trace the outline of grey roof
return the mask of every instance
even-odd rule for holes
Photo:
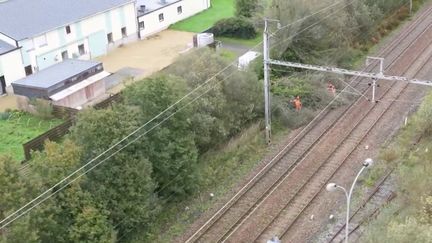
[[[1,18],[0,25],[0,32],[16,40],[21,40],[26,38],[30,38],[54,29],[60,27],[76,22],[81,19],[94,15],[125,4],[135,0],[8,0],[4,2],[0,2],[0,14]]]
[[[138,16],[141,16],[154,11],[162,8],[168,5],[181,1],[182,0],[165,0],[164,2],[160,0],[137,0],[137,2],[136,4]],[[145,6],[145,8],[144,12],[141,11],[141,7],[139,6]]]
[[[34,74],[28,76],[24,78],[13,82],[12,84],[29,87],[32,87],[42,89],[46,89],[63,81],[76,75],[100,64],[100,62],[79,60],[75,59],[69,59],[49,67],[38,72]]]
[[[8,44],[10,43],[3,42],[5,41],[0,40],[0,55],[15,49],[18,47]]]

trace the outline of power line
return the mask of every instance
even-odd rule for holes
[[[342,0],[337,2],[336,2],[316,12],[309,15],[303,17],[295,21],[284,26],[279,27],[278,30],[273,33],[272,33],[268,36],[271,37],[275,36],[278,32],[295,24],[303,21],[313,16],[325,11],[345,1],[346,0]]]
[[[25,214],[62,190],[66,187],[86,174],[98,166],[118,153],[136,141],[143,136],[147,134],[159,126],[173,116],[184,109],[186,107],[193,103],[211,90],[217,86],[215,85],[188,103],[169,115],[160,122],[155,125],[120,148],[101,161],[97,163],[62,186],[60,185],[70,178],[78,172],[86,167],[89,163],[81,167],[44,192],[34,199],[22,207],[11,214],[0,222],[1,225],[0,229],[2,229]],[[235,73],[233,72],[224,79],[224,80],[233,75]],[[48,196],[42,198],[46,194]],[[40,199],[43,198],[40,201],[36,201]],[[23,210],[24,212],[18,213]],[[60,188],[55,188],[61,186]],[[126,136],[130,137],[131,135]],[[102,155],[99,155],[98,158]],[[149,122],[145,123],[148,124]],[[55,191],[52,190],[56,189]],[[33,205],[31,204],[36,203]],[[30,207],[27,209],[25,208]]]
[[[352,1],[348,3],[344,6],[337,10],[320,19],[314,23],[306,27],[300,31],[295,33],[295,34],[284,39],[273,44],[272,43],[272,48],[276,47],[287,41],[300,34],[312,28],[320,23],[324,20],[329,18],[333,15],[341,11],[345,8],[352,4],[352,3],[356,1],[357,0],[352,0]],[[313,16],[312,14],[311,16]]]
[[[95,168],[99,165],[119,152],[167,120],[185,107],[191,104],[191,102],[179,109],[145,132],[110,155],[101,161],[92,166],[87,170],[62,186],[62,184],[84,169],[89,166],[98,159],[112,150],[126,140],[137,133],[146,126],[161,116],[181,102],[203,87],[219,75],[227,70],[237,62],[235,60],[228,65],[184,96],[175,102],[157,115],[141,126],[104,151],[76,170],[67,176],[38,196],[2,220],[0,222],[0,229],[2,229],[51,197],[62,190],[67,186]],[[310,17],[323,11],[321,10],[306,17],[304,17],[300,20],[302,21]],[[249,50],[253,50],[262,44],[262,41],[261,41]],[[210,91],[210,89],[203,94],[192,100],[194,102],[203,95]],[[229,76],[233,75],[236,70],[233,70]],[[303,30],[295,35],[297,35],[306,30]],[[46,194],[48,197],[43,198]],[[328,5],[325,9],[329,9]],[[60,189],[55,189],[60,186]]]

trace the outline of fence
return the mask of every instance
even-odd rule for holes
[[[122,99],[121,93],[118,93],[113,95],[99,103],[95,105],[94,106],[95,109],[102,109],[106,108],[110,106],[114,103],[116,102],[120,102]]]
[[[69,118],[73,117],[74,116],[78,113],[79,110],[67,107],[65,107],[61,106],[53,105],[53,113],[52,111],[53,116],[60,119]]]
[[[34,150],[42,150],[45,142],[47,140],[53,141],[57,141],[61,138],[66,134],[67,134],[74,123],[75,119],[73,117],[69,118],[68,119],[68,120],[61,124],[44,133],[24,144],[23,145],[25,160],[29,160],[31,157],[31,151]]]
[[[67,118],[65,122],[55,127],[33,139],[24,144],[23,145],[25,161],[31,160],[31,151],[39,150],[43,150],[44,144],[46,140],[57,141],[67,134],[73,125],[75,121],[75,117],[79,110],[71,108],[53,105],[53,115],[58,118],[62,119]],[[122,100],[121,93],[118,93],[95,105],[94,106],[95,109],[103,109],[108,107],[114,103]]]

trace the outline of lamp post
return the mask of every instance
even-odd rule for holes
[[[335,183],[331,183],[327,184],[326,189],[327,191],[331,192],[336,190],[337,189],[342,189],[345,194],[347,202],[346,215],[345,239],[345,242],[348,243],[349,229],[349,222],[350,206],[350,202],[354,187],[360,175],[365,169],[369,167],[373,164],[373,160],[371,158],[367,158],[363,163],[362,167],[356,176],[352,184],[349,192],[343,187]]]

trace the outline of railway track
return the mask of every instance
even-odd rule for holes
[[[354,212],[350,216],[350,222],[349,235],[350,237],[356,235],[356,239],[360,236],[358,231],[362,225],[364,225],[368,220],[376,215],[382,207],[396,197],[393,191],[389,190],[384,187],[387,180],[394,170],[390,169],[385,175],[377,184],[370,194],[368,196]],[[329,240],[328,242],[342,242],[345,238],[345,222],[339,226],[337,230]]]
[[[334,131],[330,132],[329,139],[324,140],[313,149],[316,153],[307,154],[294,170],[290,173],[273,189],[272,193],[265,198],[269,203],[259,203],[260,210],[246,220],[249,222],[235,228],[236,233],[231,233],[230,236],[234,239],[240,238],[249,242],[255,241],[264,242],[273,235],[277,235],[286,240],[288,231],[303,212],[334,175],[348,159],[358,146],[369,134],[378,122],[384,115],[392,105],[392,103],[373,105],[367,105],[363,99],[360,105],[363,113],[359,112],[357,107],[353,107],[349,114],[337,125],[333,127]],[[407,84],[399,84],[387,85],[381,97],[391,97],[390,100],[397,100],[407,86]],[[424,45],[420,52],[431,57],[432,51],[426,53],[425,51],[429,45]],[[332,137],[338,136],[337,144],[330,145],[328,144],[330,140],[335,141]],[[347,126],[345,119],[356,123],[352,126]],[[414,72],[416,73],[422,69],[423,65],[419,65]],[[421,63],[425,64],[429,62],[431,58],[427,58]],[[326,151],[324,155],[318,154],[321,151]],[[272,219],[265,223],[266,218]],[[278,202],[276,206],[272,202]],[[261,223],[266,226],[260,227]]]
[[[289,185],[295,185],[297,189],[290,191],[299,192],[305,191],[308,180],[314,176],[331,158],[327,156],[321,163],[307,164],[304,163],[306,156],[313,156],[312,149],[316,149],[319,144],[322,151],[334,151],[344,142],[355,147],[361,141],[360,137],[351,136],[354,130],[361,130],[365,132],[371,124],[376,124],[380,113],[384,114],[390,105],[379,105],[375,106],[360,98],[349,106],[333,111],[324,111],[309,125],[270,162],[226,204],[197,231],[185,241],[188,242],[219,242],[228,240],[236,234],[249,237],[253,240],[257,239],[264,239],[267,235],[266,233],[280,217],[274,215],[266,219],[268,215],[264,215],[265,221],[265,228],[258,230],[254,226],[254,232],[249,232],[241,229],[247,220],[251,225],[256,223],[252,220],[248,220],[258,207],[283,184],[286,185],[286,180],[293,180],[293,173],[299,173],[296,171],[305,171],[310,173],[302,175],[303,179],[302,184],[298,184],[299,178],[295,179],[298,183]],[[408,27],[380,54],[391,60],[389,66],[396,63],[396,59],[407,52],[412,46],[411,41],[402,41],[408,38],[416,39],[428,30],[432,21],[428,17],[432,11],[432,9],[428,9]],[[324,136],[331,136],[332,130],[334,135],[345,138],[332,147],[326,146],[322,141]],[[275,211],[285,212],[290,203],[299,193],[292,193],[289,197],[285,194],[281,200],[283,208]],[[398,93],[400,94],[404,87],[397,85],[398,89],[388,88],[384,95],[392,89],[391,96],[397,99]],[[353,79],[351,83],[356,82],[355,87],[360,86],[364,82],[360,79]],[[403,51],[398,55],[394,55],[393,50],[400,47]],[[343,120],[357,121],[356,125],[344,123]],[[362,92],[366,93],[369,87],[363,86]],[[359,112],[356,107],[368,107]],[[424,23],[429,23],[426,27],[417,27]],[[294,223],[297,218],[289,219]],[[339,133],[344,130],[344,136]],[[375,67],[370,65],[369,70]],[[375,107],[388,107],[386,108],[374,108]],[[364,119],[370,119],[366,123]],[[312,165],[315,170],[310,169]],[[333,132],[337,130],[339,134]],[[315,191],[321,187],[316,187]],[[308,206],[303,204],[303,208]],[[243,236],[242,241],[246,241]],[[369,124],[368,126],[361,124]],[[348,143],[345,141],[353,141]]]
[[[388,170],[371,191],[368,195],[350,216],[350,220],[349,235],[352,238],[359,239],[361,235],[360,228],[367,223],[372,218],[376,216],[382,208],[385,205],[395,198],[396,194],[392,191],[388,189],[389,185],[386,185],[390,176],[394,172],[394,168]],[[329,239],[325,242],[342,242],[345,238],[345,221],[337,226],[337,230],[330,235],[332,237]],[[410,150],[414,149],[421,140],[423,136],[419,136],[416,140],[411,146]],[[356,235],[352,237],[355,233]]]

